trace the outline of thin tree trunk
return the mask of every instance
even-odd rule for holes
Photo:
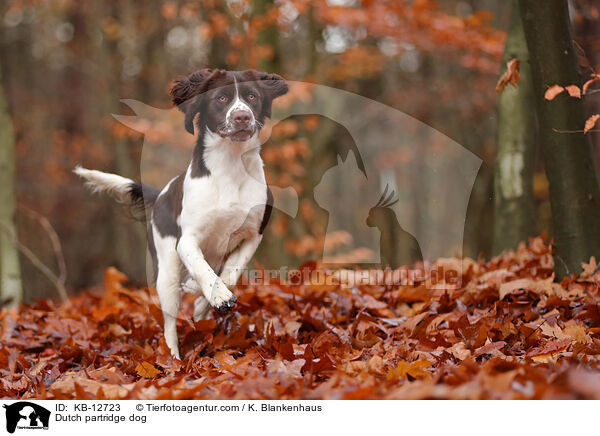
[[[209,67],[216,69],[227,69],[229,66],[227,60],[227,54],[230,49],[229,41],[226,35],[214,35],[211,39],[210,51],[208,57]],[[203,16],[208,17],[213,12],[226,14],[227,6],[224,2],[216,2],[215,6],[203,5]]]
[[[512,59],[518,59],[520,63],[520,80],[516,88],[509,86],[500,94],[498,105],[498,140],[494,184],[494,198],[495,198],[493,251],[496,255],[504,250],[516,248],[520,242],[525,240],[533,234],[534,214],[533,179],[535,152],[535,139],[536,125],[533,88],[527,46],[520,13],[518,1],[513,0],[510,23],[503,59],[503,65]]]
[[[116,248],[115,255],[119,267],[125,270],[130,276],[141,279],[145,276],[145,261],[146,239],[147,235],[145,226],[141,223],[128,220],[124,220],[121,213],[113,214],[113,236],[115,240],[114,248]],[[125,139],[117,139],[105,134],[107,141],[112,143],[114,162],[114,169],[116,173],[129,178],[137,178],[138,169],[136,161],[131,152],[132,144]],[[134,41],[140,40],[136,36],[135,18],[136,14],[135,8],[136,4],[131,0],[119,1],[119,8],[115,11],[119,16],[119,20],[125,27],[127,37]],[[105,55],[108,61],[107,69],[111,68],[110,62],[119,59],[116,63],[112,65],[112,70],[106,72],[111,78],[118,77],[122,68],[122,59],[109,51],[118,49],[116,45],[106,47]],[[118,112],[119,98],[118,89],[116,86],[106,93],[105,106],[107,113],[113,113]],[[133,49],[134,54],[139,54],[137,44]]]
[[[18,249],[15,243],[16,235],[15,215],[16,205],[14,184],[15,174],[15,161],[13,128],[3,90],[0,85],[0,281],[0,295],[2,300],[10,299],[9,306],[17,305],[22,300],[23,296]]]
[[[269,57],[262,57],[259,61],[258,69],[267,72],[278,72],[277,67],[279,67],[278,33],[277,25],[273,24],[269,24],[259,31],[257,37],[257,46],[262,47],[271,47],[273,51]],[[273,0],[255,0],[253,4],[253,16],[258,17],[266,17],[269,10],[273,5]]]
[[[569,21],[567,0],[519,0],[520,7],[530,58],[539,124],[540,139],[549,186],[555,247],[555,273],[560,280],[565,274],[580,272],[582,261],[588,261],[591,255],[600,256],[600,190],[593,162],[591,142],[583,133],[558,133],[557,131],[576,131],[581,129],[585,121],[584,105],[581,100],[560,94],[554,101],[546,101],[543,96],[547,88],[556,84],[564,86],[581,83]]]

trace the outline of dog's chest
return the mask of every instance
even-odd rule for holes
[[[229,171],[217,172],[205,177],[195,178],[186,175],[183,191],[183,200],[180,224],[183,233],[192,232],[206,257],[218,259],[223,257],[232,250],[243,240],[257,233],[261,223],[264,213],[267,196],[267,189],[262,165],[255,165],[249,169],[245,167],[230,167]]]

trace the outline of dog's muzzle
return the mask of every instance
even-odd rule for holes
[[[217,131],[222,137],[228,137],[234,141],[244,141],[250,138],[256,132],[256,124],[252,112],[245,110],[236,110],[231,112],[227,118],[224,128]]]

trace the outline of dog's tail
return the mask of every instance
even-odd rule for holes
[[[84,179],[93,192],[106,192],[118,201],[128,206],[135,216],[144,219],[146,215],[141,213],[154,204],[160,192],[158,189],[149,186],[118,175],[99,171],[86,169],[78,165],[74,170],[75,173]]]

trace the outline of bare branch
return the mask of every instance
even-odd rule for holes
[[[579,130],[561,130],[553,128],[552,130],[557,133],[583,133],[596,132],[600,132],[600,129],[587,130],[589,131],[585,132],[583,129]]]
[[[42,226],[46,232],[50,240],[57,261],[58,267],[60,272],[58,278],[63,285],[66,283],[67,271],[63,250],[57,233],[47,218],[43,215],[22,205],[18,205],[18,208],[22,211],[28,214]]]
[[[55,286],[63,302],[69,303],[68,295],[64,284],[56,274],[49,268],[27,247],[20,242],[15,235],[13,235],[5,224],[0,223],[0,229],[9,237],[11,241],[32,264]]]

